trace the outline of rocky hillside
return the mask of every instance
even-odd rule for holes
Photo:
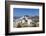
[[[36,27],[37,26],[38,28],[39,24],[39,16],[31,16],[25,15],[21,17],[12,17],[14,18],[13,22],[14,21],[14,26],[18,27]],[[22,23],[18,23],[18,26],[16,26],[15,22],[16,23],[15,21],[18,21],[24,19],[22,18],[26,18],[25,17],[32,20],[32,22],[29,26],[27,23],[28,22]]]

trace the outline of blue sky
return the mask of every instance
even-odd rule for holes
[[[39,16],[39,9],[35,9],[23,8],[14,8],[13,11],[13,16],[22,16],[26,15],[33,16]]]

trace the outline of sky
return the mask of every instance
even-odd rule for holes
[[[14,8],[13,11],[13,16],[22,16],[26,15],[33,16],[39,16],[39,9],[35,9],[23,8]]]

